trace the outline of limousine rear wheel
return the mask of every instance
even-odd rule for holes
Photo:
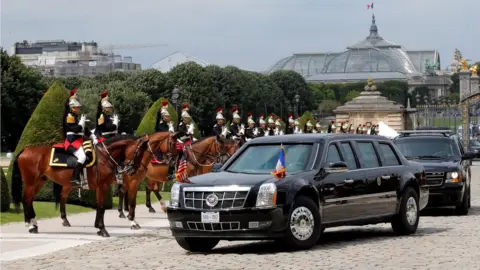
[[[411,187],[407,187],[404,191],[401,198],[399,213],[394,217],[391,223],[394,232],[400,235],[406,235],[411,234],[416,232],[419,223],[420,213],[419,208],[418,195],[416,191]]]
[[[321,221],[318,207],[313,200],[305,196],[300,196],[295,199],[289,218],[288,226],[283,240],[289,249],[290,248],[296,250],[308,249],[314,246],[317,242],[321,234]]]
[[[188,251],[195,252],[208,252],[212,250],[219,242],[219,239],[205,238],[183,237],[175,237],[176,240],[179,245],[184,249]]]

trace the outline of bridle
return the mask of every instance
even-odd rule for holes
[[[160,147],[167,139],[167,151],[164,153],[166,157],[167,163],[168,164],[170,164],[173,160],[173,156],[172,149],[174,149],[174,140],[171,139],[171,135],[169,135],[158,141],[158,145],[157,148]],[[149,139],[148,141],[147,139],[147,144],[148,148],[146,151],[151,154],[154,158],[158,159],[151,145]],[[148,165],[149,164],[145,165],[142,160],[141,166],[147,169]],[[145,135],[147,138],[148,139],[148,135]]]
[[[101,143],[103,150],[113,165],[117,168],[117,173],[129,172],[129,170],[132,174],[136,172],[136,169],[134,165],[136,159],[139,153],[140,149],[144,144],[144,143],[148,142],[148,137],[147,140],[143,140],[140,138],[137,143],[136,149],[134,153],[133,159],[129,160],[125,159],[124,166],[122,166],[113,158],[106,145],[102,141]]]
[[[235,147],[237,142],[226,149],[224,145],[218,141],[218,139],[214,138],[216,139],[212,142],[215,148],[215,154],[208,153],[208,151],[211,147],[211,143],[206,149],[207,153],[196,151],[193,148],[191,144],[186,147],[187,150],[191,152],[193,157],[192,158],[195,163],[199,166],[204,167],[209,167],[216,163],[221,163],[223,157],[227,156],[225,157],[229,158],[231,156],[228,152],[231,148]],[[207,160],[213,161],[209,164],[204,164],[200,163],[199,159],[201,159],[204,158]],[[221,151],[225,149],[225,152]],[[197,155],[199,156],[197,159]]]

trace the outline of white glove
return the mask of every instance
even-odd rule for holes
[[[188,129],[187,134],[193,135],[194,133],[194,125],[195,124],[191,123]]]
[[[85,126],[86,116],[83,114],[82,114],[79,121],[79,125],[82,126],[83,129]]]
[[[98,144],[98,141],[96,136],[92,133],[90,136],[90,140],[91,139],[93,144],[95,145]]]
[[[118,116],[116,113],[113,117],[113,124],[117,126],[118,126],[119,120]]]

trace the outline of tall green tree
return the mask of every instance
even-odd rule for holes
[[[299,94],[299,106],[301,111],[307,111],[316,107],[315,101],[313,99],[313,94],[311,90],[308,86],[305,80],[301,75],[294,71],[277,71],[269,75],[269,76],[276,85],[282,90],[286,102],[292,103],[295,99],[295,95]],[[288,105],[284,108],[287,112]],[[288,104],[292,106],[294,104]]]
[[[17,56],[10,56],[0,47],[1,61],[1,129],[2,137],[5,137],[8,149],[13,151],[23,131],[24,127],[48,86],[38,71],[34,69],[25,66]]]

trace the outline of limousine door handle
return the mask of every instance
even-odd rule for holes
[[[343,181],[347,184],[353,184],[354,182],[355,181],[351,179],[347,179]]]
[[[388,175],[384,175],[380,177],[384,180],[388,180],[392,177]]]

